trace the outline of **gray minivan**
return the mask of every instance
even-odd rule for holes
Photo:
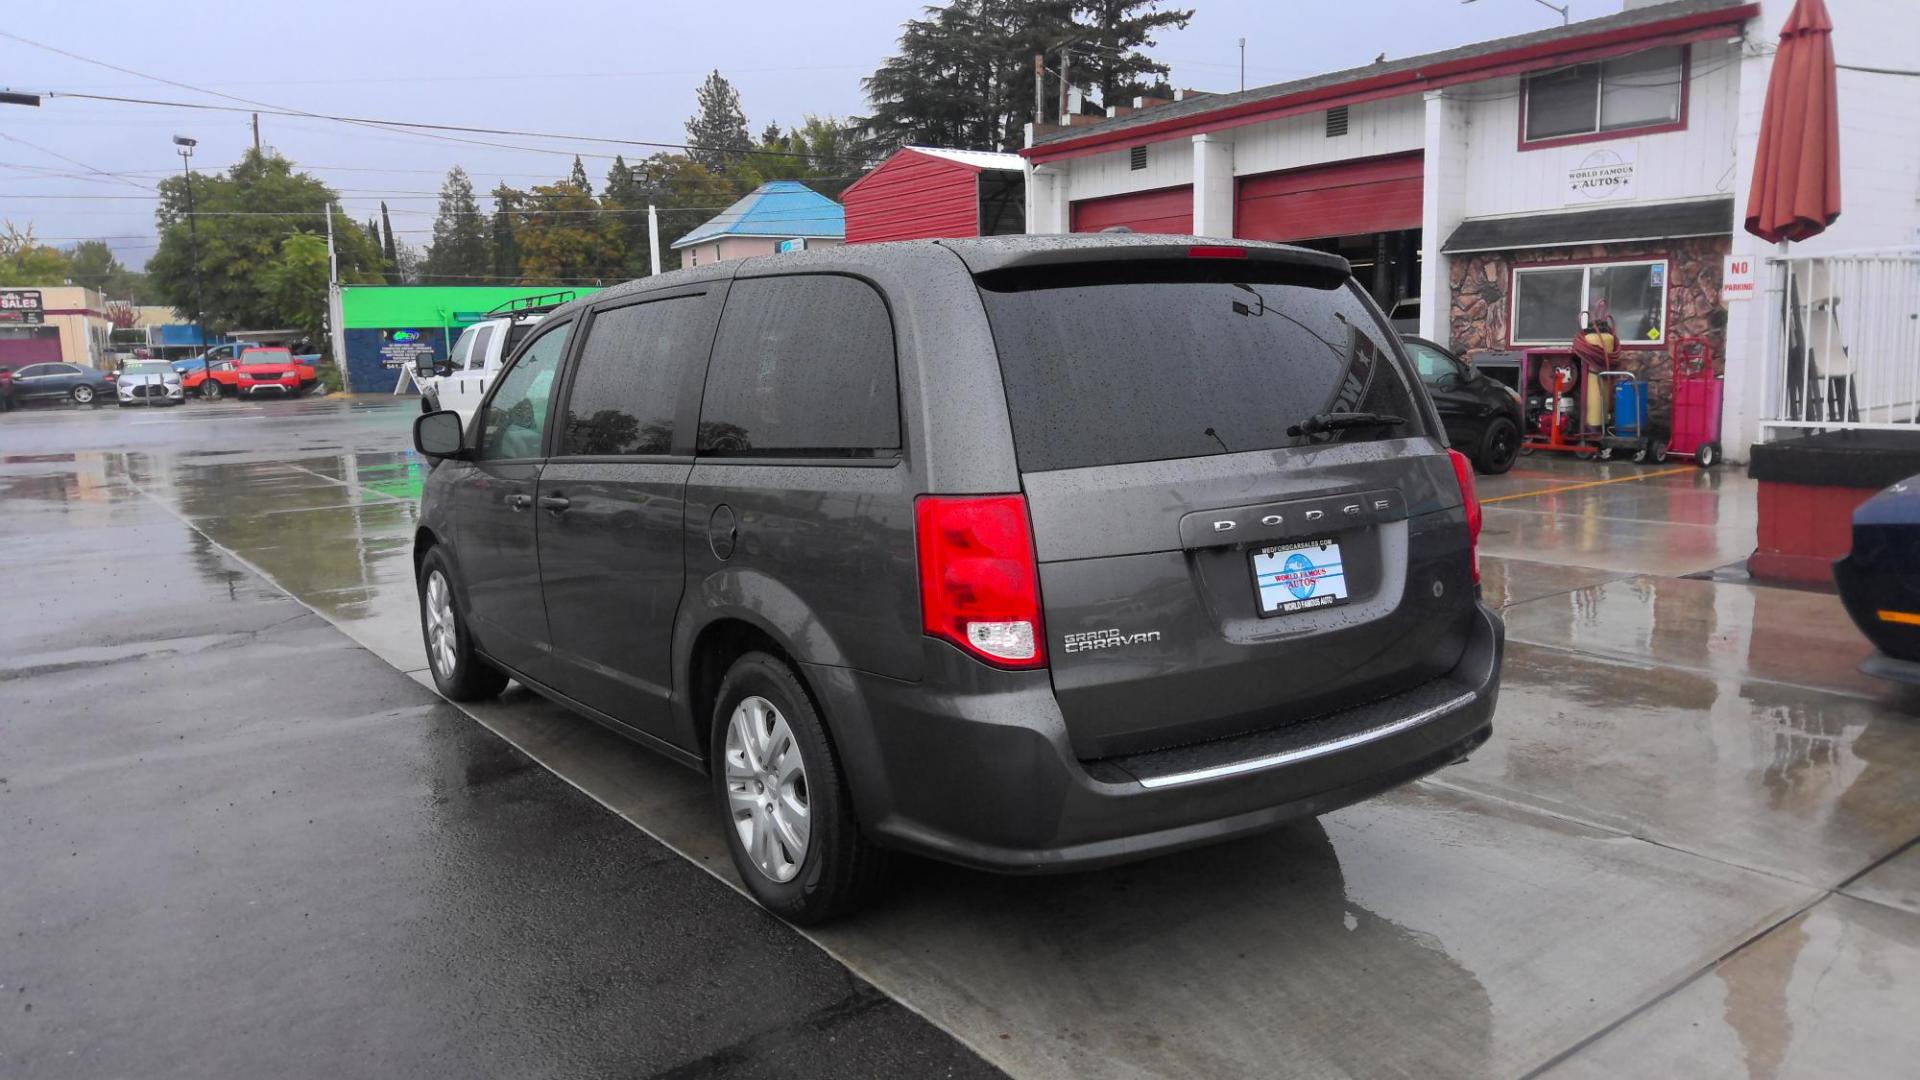
[[[1088,868],[1239,836],[1359,800],[1461,759],[1489,736],[1502,652],[1502,622],[1480,601],[1471,467],[1454,452],[1395,335],[1339,257],[1272,244],[1105,235],[907,242],[765,256],[647,278],[556,309],[520,347],[469,426],[445,411],[416,420],[415,445],[432,460],[415,550],[425,639],[437,687],[454,701],[498,694],[509,677],[707,774],[738,872],[763,905],[797,922],[830,919],[868,895],[888,849],[1004,872]]]

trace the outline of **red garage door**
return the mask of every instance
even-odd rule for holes
[[[1145,192],[1072,202],[1071,229],[1076,232],[1096,232],[1112,226],[1124,225],[1136,232],[1186,235],[1192,233],[1192,187],[1188,185]]]
[[[1422,154],[1412,153],[1246,177],[1238,181],[1235,232],[1238,238],[1271,241],[1289,241],[1420,228],[1422,212]]]

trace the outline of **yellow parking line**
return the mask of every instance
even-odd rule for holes
[[[1920,614],[1891,610],[1878,610],[1877,615],[1880,620],[1888,622],[1910,625],[1920,625]]]
[[[1696,466],[1684,466],[1655,471],[1637,473],[1633,475],[1560,486],[1537,491],[1523,492],[1481,499],[1483,505],[1518,499],[1556,494],[1628,482],[1632,482],[1696,471]]]

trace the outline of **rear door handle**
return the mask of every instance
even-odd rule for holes
[[[525,494],[512,494],[505,497],[505,503],[512,509],[516,511],[523,511],[533,505],[533,498]]]
[[[540,506],[544,509],[557,514],[567,511],[570,506],[570,500],[563,496],[543,496],[538,499]]]

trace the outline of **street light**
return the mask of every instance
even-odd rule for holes
[[[196,139],[174,134],[172,141],[183,161],[187,199],[187,215],[189,220],[191,269],[194,287],[194,321],[204,357],[210,348],[205,328],[197,248],[197,226],[190,159],[197,144]]]

